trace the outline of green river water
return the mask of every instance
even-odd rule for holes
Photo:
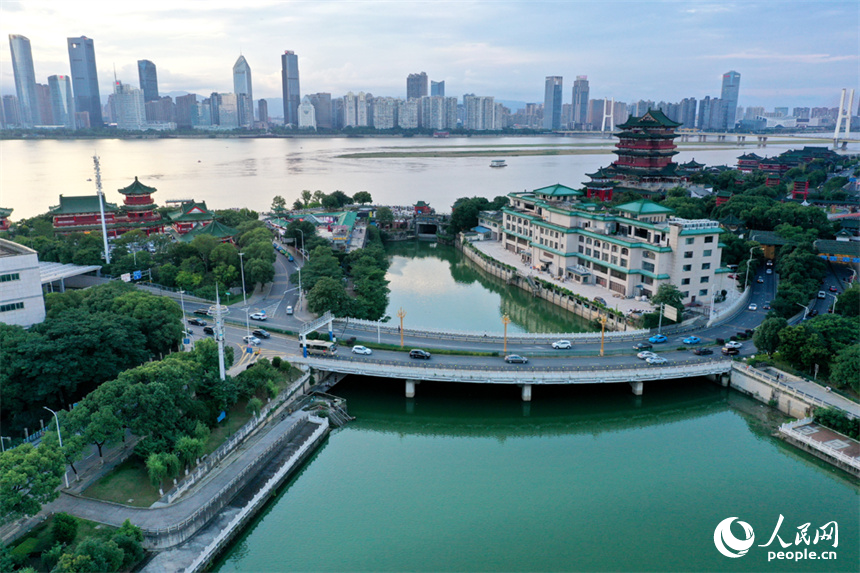
[[[355,421],[332,433],[323,446],[244,531],[216,566],[216,571],[684,571],[857,571],[859,556],[858,484],[846,475],[771,436],[782,417],[756,401],[703,380],[646,383],[644,397],[633,396],[628,385],[535,388],[533,402],[521,403],[517,387],[421,383],[414,400],[404,399],[402,381],[352,377],[335,387],[333,392],[346,398]],[[836,551],[836,561],[768,561],[768,550],[781,550],[778,539],[766,548],[781,513],[785,518],[778,535],[794,549],[796,529],[809,522],[810,541],[816,528],[835,520],[838,525],[838,547],[823,541],[806,549]],[[729,516],[751,524],[756,542],[747,555],[732,560],[716,552],[714,527]]]

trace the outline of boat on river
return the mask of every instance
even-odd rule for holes
[[[507,165],[505,160],[501,159],[496,159],[498,160],[491,160],[490,168],[499,168],[506,167]]]

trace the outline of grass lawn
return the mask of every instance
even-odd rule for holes
[[[251,419],[251,414],[246,411],[247,399],[240,399],[227,413],[227,418],[212,429],[204,451],[205,454],[209,454],[215,450],[240,428]]]
[[[130,458],[118,466],[112,471],[101,478],[83,492],[83,496],[119,503],[136,507],[149,507],[160,497],[157,489],[151,485],[145,465],[134,458]],[[165,480],[165,488],[169,481]]]

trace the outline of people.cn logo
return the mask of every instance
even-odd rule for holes
[[[737,558],[745,555],[752,546],[755,539],[753,529],[748,523],[741,521],[737,522],[743,530],[746,538],[738,539],[731,531],[731,525],[738,517],[731,517],[725,519],[718,524],[714,532],[714,543],[718,551],[723,555],[730,558]]]

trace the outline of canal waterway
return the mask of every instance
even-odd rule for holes
[[[342,382],[334,391],[347,398],[355,421],[332,434],[323,448],[249,526],[214,568],[219,572],[314,571],[856,571],[858,563],[858,486],[842,473],[770,435],[781,418],[756,401],[709,382],[692,380],[646,384],[645,395],[637,399],[626,385],[538,388],[532,403],[520,403],[517,387],[421,383],[414,401],[403,398],[402,381],[354,377]],[[810,541],[818,528],[834,520],[838,525],[838,548],[820,541],[808,550],[836,550],[836,561],[767,562],[767,552],[783,550],[776,539],[766,548],[781,514],[784,519],[778,534],[793,550],[797,528],[809,523]],[[753,527],[756,542],[745,557],[730,559],[717,552],[713,538],[718,522],[734,516]]]
[[[587,332],[597,330],[594,325],[583,319],[519,288],[508,286],[500,279],[486,275],[453,246],[417,241],[389,243],[386,247],[391,263],[387,276],[391,292],[386,313],[395,324],[400,323],[396,313],[402,308],[406,313],[403,327],[415,329],[497,333],[503,332],[502,316],[507,315],[512,321],[508,326],[508,333],[546,332],[553,333]]]
[[[124,198],[116,190],[128,185],[135,177],[159,190],[152,198],[161,206],[168,200],[195,199],[214,209],[245,207],[257,210],[269,210],[273,196],[282,195],[290,206],[303,190],[331,192],[339,189],[350,195],[368,190],[377,204],[410,205],[422,199],[441,212],[448,212],[455,199],[465,196],[494,196],[561,183],[578,189],[591,173],[615,159],[611,151],[616,139],[593,136],[572,138],[549,137],[377,138],[323,138],[263,139],[216,138],[190,139],[0,140],[0,207],[14,209],[11,220],[35,216],[58,204],[60,193],[69,196],[95,194],[92,154],[100,155],[103,186],[107,201],[120,204]],[[767,147],[682,143],[675,161],[681,163],[694,159],[708,165],[735,165],[737,156],[749,151],[769,156],[808,144],[797,138],[772,139]],[[464,157],[353,157],[354,154],[424,150],[494,152],[492,156]],[[540,149],[576,151],[577,155],[517,156],[518,151]],[[492,170],[489,165],[492,158],[506,159],[508,168]],[[859,144],[850,144],[848,152],[857,152]]]

